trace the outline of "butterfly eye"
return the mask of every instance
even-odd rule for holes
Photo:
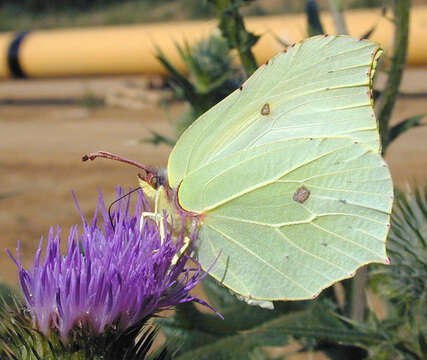
[[[153,176],[150,182],[150,185],[155,189],[157,189],[159,185],[159,177],[157,176]]]

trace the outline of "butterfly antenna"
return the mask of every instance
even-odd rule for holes
[[[137,191],[141,189],[138,187],[130,191],[126,194],[120,197],[111,203],[108,208],[108,214],[111,226],[112,226],[113,230],[115,230],[115,227],[113,223],[113,219],[111,213],[113,205],[124,198]]]
[[[134,161],[123,157],[119,155],[104,151],[98,151],[96,152],[85,155],[82,157],[82,161],[94,160],[97,158],[104,158],[117,161],[123,162],[134,166],[144,170],[145,172],[149,174],[151,173],[155,173],[155,169],[145,166]]]

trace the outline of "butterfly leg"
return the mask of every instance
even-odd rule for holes
[[[144,221],[144,217],[146,217],[153,218],[160,231],[161,244],[163,244],[166,236],[165,229],[164,218],[163,214],[160,214],[158,210],[159,197],[159,193],[157,192],[156,191],[155,202],[155,207],[154,212],[142,212],[141,216],[140,225],[140,230],[142,230],[143,225]]]
[[[184,238],[182,247],[179,250],[174,256],[171,262],[171,265],[176,265],[179,260],[184,253],[185,253],[189,246],[191,241],[189,237],[185,236]]]

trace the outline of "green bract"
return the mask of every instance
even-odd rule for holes
[[[223,251],[210,274],[236,292],[249,298],[270,300],[311,298],[336,281],[352,276],[358,267],[371,262],[386,262],[385,241],[388,232],[393,195],[391,177],[387,166],[381,156],[378,129],[372,105],[371,87],[377,61],[382,52],[375,43],[343,36],[317,36],[296,44],[263,65],[238,89],[195,121],[181,136],[171,154],[168,163],[168,178],[170,187],[177,190],[178,203],[186,211],[201,214],[198,248],[199,261],[206,270]]]

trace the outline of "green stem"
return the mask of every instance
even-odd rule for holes
[[[337,34],[348,34],[348,31],[346,23],[344,16],[344,1],[342,0],[329,0],[329,7],[332,14]]]
[[[248,77],[257,69],[256,61],[251,49],[252,47],[257,41],[259,37],[247,31],[245,27],[243,19],[238,10],[242,6],[249,2],[248,0],[210,0],[215,6],[220,20],[219,25],[222,35],[228,42],[230,48],[235,48],[237,51],[242,65]]]
[[[382,147],[382,153],[384,154],[389,143],[389,123],[391,116],[397,97],[401,80],[406,57],[408,43],[409,23],[410,0],[393,0],[393,8],[395,20],[394,44],[394,48],[391,60],[391,67],[387,82],[385,93],[381,109],[378,118],[378,123]],[[350,312],[351,310],[351,316],[354,320],[361,321],[365,318],[366,312],[366,303],[365,290],[368,280],[368,271],[366,267],[359,270],[356,275],[352,284]]]
[[[351,306],[350,310],[351,314],[351,318],[356,321],[361,322],[364,320],[366,313],[366,304],[367,306],[365,290],[367,285],[368,279],[368,267],[363,267],[358,270],[354,279],[352,283],[351,298]]]
[[[391,57],[391,65],[384,96],[381,108],[378,117],[378,123],[382,147],[382,153],[384,154],[389,144],[389,124],[398,93],[406,58],[409,35],[409,19],[411,0],[393,0],[393,8],[395,21],[394,44],[393,53]]]
[[[251,50],[243,51],[238,50],[240,60],[243,66],[248,77],[254,73],[256,71],[257,67],[255,58]]]
[[[308,36],[313,36],[317,35],[324,34],[323,26],[322,25],[320,20],[319,11],[318,5],[316,0],[307,0],[306,3],[306,11],[308,26]]]

